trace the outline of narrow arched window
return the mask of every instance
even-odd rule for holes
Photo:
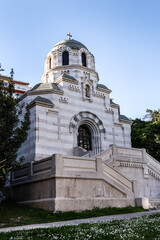
[[[82,55],[82,66],[86,67],[86,54],[84,53],[82,53],[81,57]]]
[[[85,95],[86,97],[90,97],[90,87],[91,86],[87,85],[85,87]]]
[[[51,68],[51,58],[50,56],[48,61],[49,67],[50,70]]]
[[[78,130],[78,139],[77,137],[78,146],[79,146],[87,150],[88,152],[88,150],[92,150],[92,139],[90,130],[87,125],[81,125]]]
[[[69,65],[69,55],[68,51],[64,51],[62,55],[62,65]]]

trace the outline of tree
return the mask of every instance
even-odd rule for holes
[[[133,123],[131,129],[131,134],[132,146],[138,148],[146,148],[146,151],[152,156],[159,161],[160,161],[160,109],[152,111],[152,110],[147,109],[146,111],[147,113],[144,120],[138,119],[133,120]]]
[[[5,90],[3,81],[0,81],[0,188],[3,188],[5,184],[6,180],[6,178],[10,170],[14,169],[19,165],[20,161],[21,160],[17,160],[17,152],[23,142],[26,140],[30,126],[30,116],[29,109],[26,107],[24,110],[23,108],[18,105],[18,100],[13,97],[14,89],[14,84],[11,82],[6,92]],[[22,120],[20,120],[22,117],[22,113],[23,109],[25,113]]]

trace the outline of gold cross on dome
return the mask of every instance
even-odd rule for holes
[[[72,36],[69,32],[67,35],[68,36],[68,40],[70,40]]]

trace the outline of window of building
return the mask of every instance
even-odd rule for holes
[[[90,87],[91,86],[87,85],[85,87],[85,96],[89,98],[90,96]]]
[[[87,150],[88,152],[88,150],[92,150],[92,144],[91,137],[91,133],[89,129],[86,125],[81,125],[78,130],[78,146],[79,146]]]
[[[69,55],[68,51],[64,51],[62,55],[62,65],[69,65]]]
[[[49,69],[51,69],[51,57],[49,57]]]
[[[81,57],[82,55],[82,66],[86,67],[86,54],[84,53],[82,53]]]

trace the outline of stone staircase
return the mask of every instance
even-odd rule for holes
[[[156,198],[158,199],[155,198],[153,199],[149,199],[149,209],[160,209],[160,198]]]

